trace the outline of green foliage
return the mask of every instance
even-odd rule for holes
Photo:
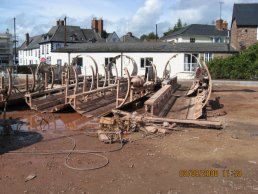
[[[142,40],[155,40],[156,38],[156,36],[154,32],[149,33],[148,35],[144,34],[139,38]],[[158,36],[157,38],[159,38]]]
[[[182,24],[182,22],[180,18],[179,18],[177,22],[174,26],[173,28],[169,28],[168,31],[163,33],[164,35],[165,36],[170,34],[188,25],[186,23]]]
[[[258,80],[258,43],[238,54],[225,58],[217,58],[208,63],[208,65],[212,78],[217,79],[233,79],[254,80]]]

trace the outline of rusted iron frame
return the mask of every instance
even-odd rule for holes
[[[168,77],[166,77],[166,70],[168,66],[170,63],[171,60],[177,57],[178,54],[177,54],[175,55],[174,55],[168,59],[167,63],[166,61],[165,67],[163,73],[163,79],[168,79],[170,76],[171,71],[171,67],[169,65],[170,68],[170,72]]]

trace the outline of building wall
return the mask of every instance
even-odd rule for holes
[[[171,69],[170,76],[177,75],[179,79],[189,79],[193,77],[194,72],[188,72],[184,71],[184,53],[123,53],[123,57],[116,60],[116,64],[119,76],[124,76],[124,72],[123,70],[126,66],[128,69],[130,74],[135,70],[133,66],[132,60],[125,57],[128,56],[134,59],[136,64],[137,74],[140,75],[145,75],[145,69],[140,67],[141,62],[141,58],[146,58],[153,57],[153,62],[156,66],[157,72],[158,77],[162,78],[165,66],[171,57],[176,56],[170,61],[168,65],[168,69]],[[95,71],[94,63],[91,57],[96,61],[98,67],[98,71],[100,75],[104,76],[104,68],[105,58],[115,57],[122,54],[120,53],[70,53],[70,57],[68,53],[57,53],[52,57],[53,61],[58,59],[62,59],[62,65],[66,62],[68,63],[68,59],[70,58],[70,64],[72,61],[72,59],[78,56],[83,59],[83,65],[81,69],[82,74],[87,75],[92,75],[92,71],[90,67],[92,65]],[[115,75],[115,69],[112,69],[113,74]]]
[[[237,26],[236,24],[236,20],[234,20],[232,24],[231,33],[231,40],[230,42],[232,47],[236,49],[237,50],[241,50],[249,47],[257,42],[258,38],[257,26],[253,27],[254,26]]]
[[[168,39],[164,42],[168,42],[183,43],[190,43],[190,38],[195,38],[195,43],[213,43],[217,42],[215,40],[216,38],[220,38],[219,44],[220,43],[227,43],[228,41],[227,37],[218,37],[202,36],[186,36],[182,37],[179,37]]]
[[[18,53],[18,61],[19,65],[26,65],[35,64],[39,64],[40,60],[40,49],[33,49],[29,50],[19,50]]]
[[[13,63],[13,58],[12,39],[12,35],[7,32],[5,33],[0,33],[0,65],[12,65]]]

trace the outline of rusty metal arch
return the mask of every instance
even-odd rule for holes
[[[134,60],[135,59],[127,55],[122,54],[120,55],[116,55],[118,56],[114,57],[116,60],[122,57],[125,57],[129,59],[129,62],[131,59],[133,66],[133,71],[130,76],[136,76],[138,73],[138,67],[136,61]]]
[[[177,57],[178,54],[176,54],[174,55],[168,59],[168,60],[165,65],[165,67],[163,71],[163,79],[168,79],[170,76],[171,71],[171,67],[169,66],[170,69],[169,72],[170,70],[168,78],[166,75],[166,70],[168,66],[169,65],[171,60]]]
[[[202,64],[206,71],[208,76],[209,82],[208,91],[208,95],[207,93],[206,99],[202,106],[203,109],[207,104],[210,98],[212,91],[212,81],[210,73],[206,64],[204,60],[203,63],[204,64]]]
[[[28,91],[33,92],[34,92],[34,91],[36,84],[35,71],[34,72],[31,66],[32,65],[29,65],[28,68],[30,69],[32,76],[33,81],[32,84],[32,88]]]
[[[47,65],[50,70],[52,75],[51,80],[51,90],[53,88],[54,80],[54,72],[51,65],[41,62],[37,65],[37,66],[35,74],[36,74],[37,78],[36,77],[38,87],[40,87],[40,82],[42,81],[38,79],[40,79],[39,76],[39,72],[40,68],[44,65]],[[38,88],[39,90],[41,89],[39,88]]]
[[[128,99],[130,94],[131,88],[131,77],[127,68],[125,66],[124,70],[127,77],[127,91],[125,96],[122,102],[119,104],[119,102],[117,102],[117,107],[115,108],[118,108],[125,104],[125,103]],[[117,98],[118,100],[118,95]]]
[[[151,62],[152,68],[153,66],[154,76],[154,83],[157,83],[157,72],[156,65],[155,64]]]

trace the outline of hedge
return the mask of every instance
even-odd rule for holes
[[[213,79],[226,79],[247,80],[258,80],[258,43],[254,45],[245,50],[238,54],[236,54],[226,58],[216,58],[208,63],[208,65],[211,75]]]

